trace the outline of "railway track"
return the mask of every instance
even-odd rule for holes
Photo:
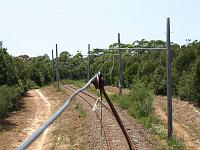
[[[119,126],[120,125],[118,125],[113,113],[104,99],[102,102],[102,111],[103,109],[102,117],[102,121],[101,120],[101,114],[99,111],[95,111],[96,116],[99,122],[103,122],[102,123],[101,125],[103,130],[103,149],[112,150],[123,150],[129,149],[129,145],[128,145],[125,137]],[[86,102],[87,106],[84,105],[84,107],[89,107],[89,108],[91,111],[97,99],[98,98],[86,92],[83,92],[78,94],[79,100],[84,100]],[[77,89],[77,88],[71,85],[64,85],[64,88],[71,92],[72,93],[76,91]],[[137,149],[135,147],[135,145],[133,149]],[[80,102],[82,101],[78,101]]]

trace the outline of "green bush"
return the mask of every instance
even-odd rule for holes
[[[152,84],[152,88],[154,89],[154,93],[157,95],[166,95],[167,90],[166,77],[166,68],[162,66],[158,66],[154,72]]]
[[[9,112],[15,109],[17,109],[17,100],[21,94],[22,95],[24,92],[24,88],[22,85],[21,87],[18,85],[10,87],[11,86],[4,85],[2,86],[0,86],[0,118],[4,120],[4,119],[8,113]]]
[[[153,104],[152,91],[149,90],[148,87],[145,86],[145,84],[139,81],[138,81],[133,87],[131,91],[126,95],[122,95],[118,97],[114,97],[114,98],[119,104],[122,108],[127,109],[128,109],[129,113],[136,118],[146,117],[150,115],[153,109]]]
[[[14,93],[13,89],[7,86],[1,86],[0,89],[0,118],[3,119],[4,119],[7,114],[12,107],[13,107],[13,103]]]
[[[149,115],[149,113],[150,115],[153,109],[153,105],[152,101],[153,103],[152,93],[145,84],[139,81],[133,86],[133,87],[130,93],[130,97],[133,99],[131,99],[135,104],[135,108],[138,112],[139,116],[140,116],[144,117]]]
[[[36,89],[40,87],[36,84],[36,82],[32,80],[28,80],[28,89]]]
[[[193,100],[195,100],[197,91],[196,92],[195,85],[195,81],[197,80],[195,76],[195,73],[194,72],[190,72],[189,75],[187,72],[183,72],[183,74],[180,79],[179,84],[178,92],[179,94],[180,99],[192,101]]]

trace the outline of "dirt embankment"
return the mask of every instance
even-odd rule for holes
[[[173,127],[175,134],[183,139],[187,147],[187,149],[191,149],[200,150],[200,110],[192,104],[190,104],[187,102],[182,101],[174,99],[173,102]],[[161,120],[165,123],[167,123],[167,97],[157,96],[156,96],[154,100],[154,105],[155,111],[160,120]]]
[[[200,109],[194,106],[194,105],[187,102],[182,101],[174,99],[173,100],[173,123],[174,133],[179,137],[184,140],[184,141],[186,145],[187,149],[191,149],[200,150]],[[154,99],[154,109],[155,113],[158,117],[163,123],[167,124],[167,97],[159,96],[155,96]],[[111,94],[117,94],[118,92],[117,88],[116,87],[108,86],[104,88]],[[127,90],[124,91],[128,92]]]

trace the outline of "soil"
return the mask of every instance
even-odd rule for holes
[[[107,93],[110,94],[118,94],[119,92],[119,88],[107,85],[107,86],[104,87]],[[122,88],[122,94],[127,94],[128,93],[128,89],[124,88]]]
[[[1,132],[0,137],[0,149],[4,150],[15,149],[21,144],[23,140],[30,136],[33,131],[37,128],[49,117],[50,113],[50,105],[47,98],[42,94],[40,90],[31,90],[24,97],[19,100],[20,104],[20,107],[18,111],[16,111],[12,112],[6,120],[3,125],[3,129],[0,132]],[[47,137],[48,130],[46,130],[42,136],[37,140],[36,140],[34,144],[30,146],[30,149],[41,149],[44,144]]]
[[[81,115],[77,108],[78,106],[77,101],[78,100],[74,99],[67,108],[55,121],[51,126],[51,130],[48,135],[48,139],[46,141],[46,145],[42,148],[46,150],[52,149],[67,150],[65,149],[74,150],[84,150],[85,148],[83,142],[83,130],[85,122],[85,117]],[[51,110],[52,114],[56,111],[62,106],[65,101],[68,96],[69,98],[69,93],[63,90],[59,92],[54,88],[52,86],[48,86],[43,89],[44,94],[49,97],[49,101],[51,104]]]
[[[27,93],[24,97],[19,100],[20,104],[19,110],[12,112],[2,125],[2,129],[0,131],[0,150],[6,150],[15,149],[27,138],[42,124],[61,106],[69,95],[67,95],[66,91],[57,92],[56,88],[50,86],[42,89],[32,90]],[[85,149],[82,141],[83,133],[84,121],[84,117],[80,117],[80,112],[77,111],[77,104],[75,99],[70,105],[66,111],[60,116],[57,119],[52,125],[45,130],[37,140],[32,143],[28,149],[41,150],[57,149],[61,150],[70,149],[76,150]]]
[[[191,149],[200,150],[200,109],[194,106],[194,105],[187,102],[182,101],[175,99],[173,99],[173,128],[176,135],[183,139],[186,145],[187,149]],[[161,120],[166,123],[167,123],[167,97],[160,96],[156,96],[154,100],[154,108],[156,113],[160,120]]]

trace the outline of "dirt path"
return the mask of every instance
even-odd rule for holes
[[[26,129],[24,129],[28,131],[27,139],[42,123],[43,123],[47,120],[51,113],[50,106],[50,104],[48,100],[39,89],[35,90],[30,91],[30,95],[31,93],[34,97],[35,102],[36,104],[36,108],[35,117],[36,118],[32,119],[32,125]],[[43,133],[29,148],[31,150],[40,150],[42,149],[46,139],[48,132],[50,129],[51,128],[47,128]]]
[[[12,112],[6,120],[4,124],[2,124],[2,128],[0,131],[0,149],[5,150],[15,149],[21,144],[24,139],[31,135],[31,133],[43,123],[49,116],[51,112],[50,109],[50,103],[49,103],[47,98],[42,94],[41,90],[31,90],[23,97],[19,100],[20,106],[19,110],[17,111]],[[48,130],[46,130],[41,136],[41,137],[34,142],[30,147],[29,149],[38,149],[40,150],[45,143],[47,136]]]

